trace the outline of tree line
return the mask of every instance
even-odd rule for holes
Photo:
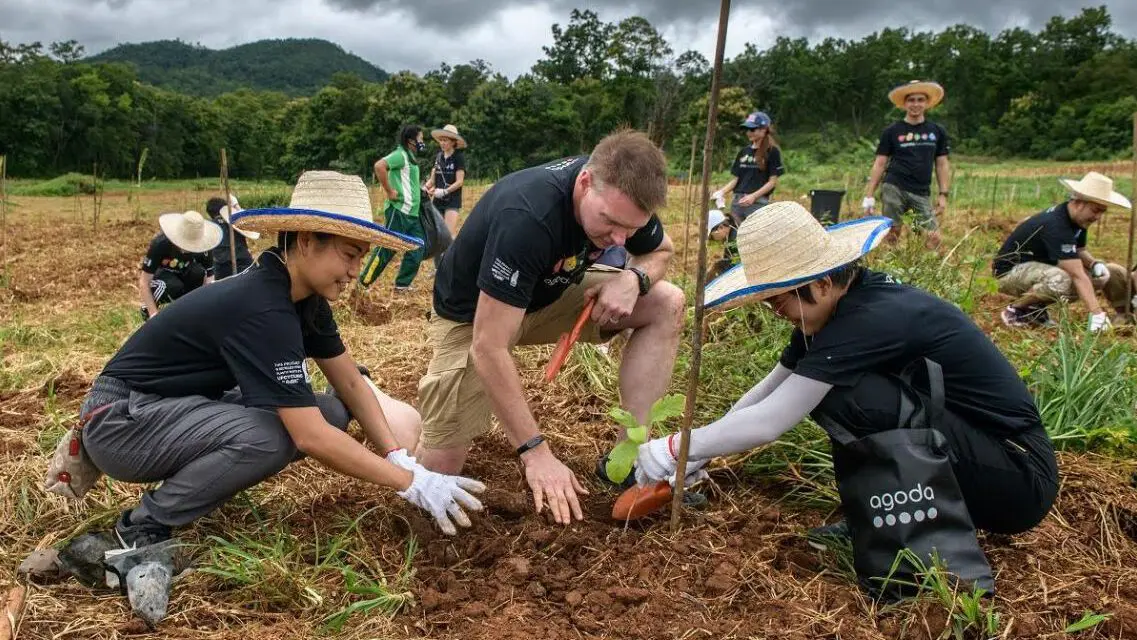
[[[406,122],[432,127],[455,123],[469,141],[468,166],[471,176],[488,178],[557,157],[586,152],[601,136],[622,125],[643,129],[668,151],[676,168],[685,168],[692,137],[704,131],[710,78],[709,61],[697,51],[678,52],[641,16],[607,24],[592,11],[572,10],[568,24],[552,26],[552,42],[530,72],[510,80],[481,60],[451,66],[444,64],[423,75],[400,71],[379,84],[341,73],[309,97],[291,98],[282,93],[242,89],[210,98],[173,92],[142,83],[131,64],[82,61],[82,48],[75,42],[19,45],[0,42],[0,153],[9,155],[9,175],[44,178],[71,171],[89,172],[95,162],[107,177],[133,177],[142,151],[149,150],[144,175],[171,178],[216,175],[219,148],[227,147],[232,177],[293,179],[306,168],[322,167],[367,175],[370,165],[393,146],[397,130]],[[855,147],[874,144],[881,128],[900,115],[885,98],[889,88],[913,78],[932,78],[944,84],[948,98],[931,116],[949,129],[957,153],[1067,160],[1120,157],[1129,146],[1132,114],[1137,111],[1137,42],[1114,33],[1107,9],[1099,6],[1070,18],[1054,17],[1037,32],[1016,28],[992,35],[962,24],[934,33],[887,28],[858,40],[781,38],[764,51],[752,45],[725,63],[716,146],[718,166],[723,166],[741,141],[735,125],[752,109],[770,113],[788,149],[809,161],[826,162]]]

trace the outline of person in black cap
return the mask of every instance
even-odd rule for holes
[[[215,280],[219,280],[244,271],[252,264],[253,260],[246,239],[257,240],[260,236],[255,232],[242,230],[234,227],[234,239],[233,250],[236,260],[236,266],[232,265],[229,238],[229,221],[232,214],[242,210],[235,194],[230,194],[230,203],[227,207],[224,198],[211,198],[207,203],[206,210],[210,217],[222,229],[222,236],[220,244],[212,250]]]

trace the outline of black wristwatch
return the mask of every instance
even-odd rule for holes
[[[651,287],[651,279],[642,269],[635,267],[630,267],[628,270],[632,272],[637,276],[639,288],[639,295],[643,296],[647,294]]]

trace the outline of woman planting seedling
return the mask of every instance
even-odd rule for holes
[[[244,210],[233,215],[233,224],[248,230],[278,234],[277,247],[262,254],[246,274],[200,289],[151,320],[129,338],[96,379],[82,405],[81,450],[99,471],[124,482],[162,483],[144,494],[140,504],[121,513],[112,536],[129,553],[146,554],[146,547],[170,539],[172,527],[185,526],[225,504],[232,496],[274,475],[305,454],[338,473],[397,490],[400,496],[431,514],[445,533],[456,534],[455,525],[471,526],[464,509],[481,510],[481,504],[472,494],[484,490],[475,480],[428,471],[406,452],[417,443],[420,422],[416,410],[379,392],[359,372],[341,339],[330,306],[358,276],[362,260],[372,243],[397,250],[415,249],[419,242],[372,223],[367,189],[359,177],[315,170],[301,175],[288,208]],[[49,489],[80,477],[88,479],[87,487],[71,487],[80,497],[93,481],[82,469],[55,470],[48,478]],[[313,393],[306,358],[314,358],[336,395]],[[379,455],[343,432],[354,417]]]
[[[914,362],[932,361],[942,368],[943,414],[937,427],[946,443],[966,511],[977,528],[1000,533],[1019,533],[1036,526],[1049,510],[1058,491],[1055,456],[1033,400],[1014,368],[974,323],[954,305],[862,266],[859,260],[882,240],[891,223],[878,216],[825,228],[797,203],[779,202],[759,210],[744,222],[738,234],[741,263],[707,286],[707,307],[723,309],[762,300],[778,315],[797,326],[775,369],[736,402],[724,418],[691,432],[689,474],[703,466],[710,458],[742,452],[774,440],[810,415],[822,425],[833,424],[859,438],[895,429],[903,422],[902,409],[910,403],[930,407],[924,392],[915,400],[899,375]],[[678,439],[672,435],[640,445],[636,465],[636,480],[643,486],[667,479],[676,472]],[[883,513],[884,502],[903,499],[877,497],[882,509],[879,528],[887,519],[934,518],[942,509]],[[826,537],[851,535],[844,521],[810,532],[821,543]],[[926,495],[926,487],[901,486],[906,496]],[[873,531],[851,531],[853,538]]]

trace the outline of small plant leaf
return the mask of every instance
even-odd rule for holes
[[[1068,625],[1064,630],[1065,633],[1075,633],[1090,629],[1110,618],[1112,614],[1099,614],[1086,610],[1081,619]]]
[[[685,408],[685,397],[678,394],[670,394],[662,398],[655,402],[651,409],[649,423],[654,425],[674,417],[681,416]]]
[[[628,440],[637,444],[641,444],[646,443],[648,431],[646,426],[637,426],[639,427],[628,428],[626,431]]]
[[[614,407],[608,412],[608,416],[625,429],[632,429],[641,426],[639,422],[631,413],[624,409],[619,407]]]
[[[622,483],[628,476],[637,457],[639,444],[627,438],[618,444],[609,454],[605,469],[606,476],[614,483]]]

